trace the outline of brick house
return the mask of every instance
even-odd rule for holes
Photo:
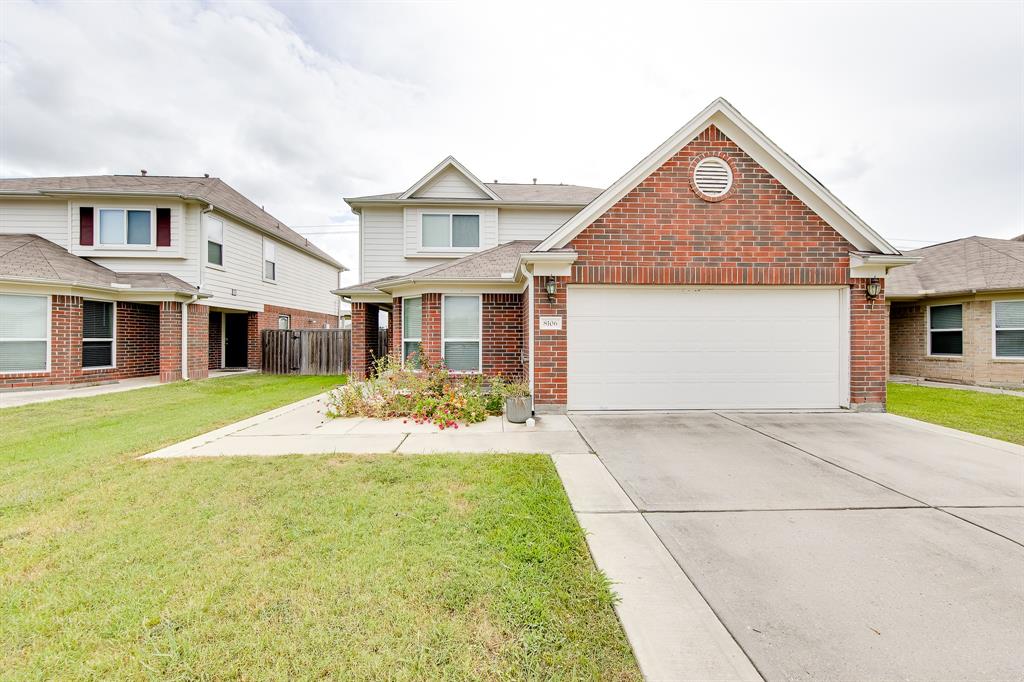
[[[723,99],[716,100],[606,190],[564,185],[483,183],[450,156],[404,192],[346,199],[360,219],[360,266],[366,282],[337,291],[352,304],[353,372],[363,375],[371,365],[381,310],[387,310],[392,352],[404,358],[415,351],[456,371],[511,374],[529,380],[537,411],[629,409],[885,407],[887,331],[884,279],[891,268],[915,261],[899,253]]]
[[[345,267],[217,178],[143,176],[102,176],[0,179],[0,390],[88,383],[158,375],[161,381],[205,378],[211,369],[260,367],[259,331],[268,328],[338,327],[339,300],[331,293]]]
[[[894,271],[887,286],[890,305],[890,373],[947,382],[1024,388],[1024,239],[1023,235],[1013,240],[971,237],[907,252],[921,259],[916,264]]]

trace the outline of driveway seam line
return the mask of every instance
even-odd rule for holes
[[[875,480],[865,475],[847,468],[804,449],[794,444],[764,432],[754,427],[732,419],[716,411],[717,415],[731,422],[821,461],[839,469],[855,475],[904,497],[918,502],[927,507],[979,528],[1020,546],[1024,548],[1024,543],[1018,541],[994,530],[990,529],[931,504]]]
[[[411,434],[406,432],[403,437],[399,443],[389,452],[393,453],[397,453],[400,448],[405,442]]]

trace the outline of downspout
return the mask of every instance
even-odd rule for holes
[[[189,301],[183,303],[181,318],[182,322],[181,335],[181,366],[182,380],[189,381],[188,366],[188,306],[198,300],[198,294],[194,294]]]

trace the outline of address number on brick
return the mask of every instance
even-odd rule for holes
[[[539,321],[539,328],[542,330],[562,330],[562,316],[540,316]]]

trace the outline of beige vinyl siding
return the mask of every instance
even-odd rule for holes
[[[218,213],[217,218],[224,221],[224,263],[223,270],[211,265],[205,268],[204,291],[214,295],[204,304],[215,307],[262,311],[264,305],[274,305],[326,313],[336,313],[338,309],[338,297],[330,292],[338,287],[338,270],[333,266],[310,256],[281,241],[273,240],[276,247],[276,281],[270,282],[263,280],[263,235]]]
[[[484,199],[489,199],[488,195],[473,183],[460,172],[454,168],[449,167],[438,175],[430,182],[413,195],[418,198]]]
[[[85,199],[78,199],[70,201],[71,252],[76,255],[86,257],[103,266],[119,272],[163,272],[173,275],[194,286],[199,285],[201,265],[199,258],[199,206],[175,200],[144,198],[133,199],[92,197]],[[90,206],[96,209],[105,207],[171,208],[171,246],[144,250],[125,250],[109,248],[83,246],[79,245],[80,233],[80,206]],[[95,242],[98,242],[98,215],[94,214],[96,225]],[[156,227],[154,214],[154,238]]]
[[[498,223],[499,243],[517,240],[543,240],[579,211],[575,209],[525,209],[503,208],[499,210]]]
[[[34,234],[66,248],[68,240],[68,206],[67,201],[56,200],[4,199],[0,201],[0,234]]]
[[[407,261],[404,257],[403,233],[403,209],[399,207],[385,207],[375,208],[367,207],[361,211],[361,271],[359,275],[361,280],[369,280],[397,274],[405,274],[419,268],[414,262]]]

